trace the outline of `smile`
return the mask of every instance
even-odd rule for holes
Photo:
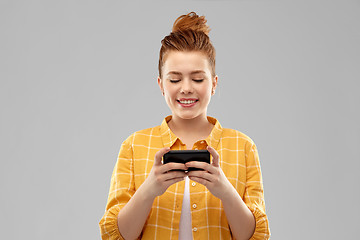
[[[180,103],[185,104],[190,104],[195,102],[198,100],[181,100],[183,101],[179,100]]]
[[[195,105],[198,100],[199,99],[180,99],[176,101],[182,106],[185,107],[190,107],[194,105]]]

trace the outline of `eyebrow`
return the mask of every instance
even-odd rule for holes
[[[180,72],[175,71],[171,71],[166,74],[168,75],[172,74],[177,75],[182,75],[182,73]],[[192,75],[193,74],[201,73],[205,74],[205,71],[201,70],[196,70],[194,72],[193,70],[190,74]]]

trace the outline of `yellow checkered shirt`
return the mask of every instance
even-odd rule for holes
[[[139,131],[133,134],[124,141],[121,147],[117,161],[113,171],[108,199],[105,214],[99,222],[102,239],[123,239],[118,229],[117,222],[117,215],[148,176],[153,165],[155,153],[165,147],[169,147],[173,150],[185,150],[186,146],[179,139],[169,128],[167,122],[172,118],[168,115],[159,126]],[[208,138],[195,143],[192,149],[205,149],[208,144],[220,154],[220,166],[230,182],[235,188],[255,217],[256,223],[255,231],[251,239],[267,239],[271,237],[265,207],[262,178],[257,149],[253,141],[247,136],[239,131],[223,128],[215,118],[208,117],[208,121],[215,125]],[[190,180],[191,221],[194,239],[233,239],[222,204],[221,200],[212,195],[203,185]],[[179,227],[185,183],[181,181],[169,187],[165,193],[154,200],[150,214],[139,239],[178,239]]]

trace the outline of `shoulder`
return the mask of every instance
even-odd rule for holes
[[[238,130],[227,128],[223,128],[222,135],[221,139],[224,145],[230,145],[237,148],[250,148],[255,145],[254,141],[247,135],[244,133]]]
[[[148,142],[150,138],[160,138],[160,126],[156,126],[154,127],[148,128],[136,131],[129,136],[127,138],[123,143],[123,144],[132,145],[141,143]]]
[[[240,140],[245,141],[250,143],[254,143],[252,139],[249,136],[242,132],[234,129],[227,128],[223,128],[223,132],[222,137],[224,139],[228,138],[231,139],[231,138]]]

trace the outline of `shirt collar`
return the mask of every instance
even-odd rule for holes
[[[214,126],[210,134],[205,140],[207,144],[217,150],[223,129],[221,125],[217,119],[208,116],[207,118],[209,122],[213,124]],[[171,120],[172,116],[171,115],[166,117],[165,118],[160,126],[160,131],[162,140],[164,147],[170,147],[175,143],[178,138],[170,129],[167,123]]]

